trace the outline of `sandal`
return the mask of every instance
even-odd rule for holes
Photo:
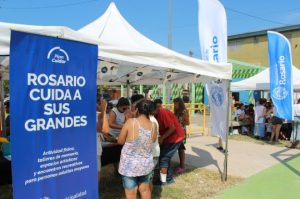
[[[186,170],[184,168],[178,167],[177,167],[175,171],[178,175],[179,174],[185,173]]]

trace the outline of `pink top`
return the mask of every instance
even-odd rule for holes
[[[131,177],[135,177],[147,175],[153,170],[154,166],[153,162],[152,149],[152,133],[153,129],[147,129],[141,126],[137,119],[133,119],[133,131],[135,134],[135,126],[137,126],[138,134],[138,138],[137,138],[130,142],[126,141],[122,149],[119,168],[119,173],[124,176]]]

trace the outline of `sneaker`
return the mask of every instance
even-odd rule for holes
[[[185,173],[185,168],[179,167],[178,166],[175,170],[176,173],[179,174]]]
[[[166,182],[165,185],[170,185],[175,183],[175,181],[173,177],[172,179]]]
[[[153,183],[154,186],[163,186],[170,185],[175,183],[175,180],[173,179],[171,180],[170,180],[166,182],[164,182],[164,183],[160,181],[160,180]]]

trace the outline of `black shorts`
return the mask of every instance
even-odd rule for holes
[[[178,150],[186,150],[185,144],[182,142]]]
[[[281,118],[274,116],[272,118],[272,125],[279,125],[283,124],[283,120]]]

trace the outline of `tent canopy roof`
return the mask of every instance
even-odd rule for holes
[[[77,41],[94,44],[98,45],[100,43],[96,40],[94,40],[81,33],[78,32],[67,27],[61,26],[42,26],[28,25],[20,24],[8,23],[0,22],[0,56],[8,56],[10,52],[10,38],[11,30],[30,33],[43,35],[48,36],[57,37],[72,40]]]
[[[166,79],[165,77],[170,73],[174,74],[166,81],[173,82],[180,82],[185,81],[189,82],[198,81],[197,77],[208,78],[231,79],[232,71],[231,64],[223,63],[224,64],[211,63],[183,55],[162,46],[154,42],[143,35],[131,26],[120,13],[114,3],[111,3],[107,10],[102,16],[80,29],[79,32],[83,33],[94,38],[98,38],[100,43],[99,48],[99,58],[113,65],[117,65],[119,68],[123,68],[121,72],[117,72],[115,80],[109,79],[109,81],[101,76],[101,72],[99,73],[100,79],[103,83],[114,83],[130,81],[130,83],[142,84],[145,83],[163,83]],[[140,68],[149,69],[153,69],[147,72],[148,76],[148,81],[145,76],[137,81],[132,81],[133,77],[132,76],[128,77],[128,74],[135,74]]]
[[[269,90],[270,88],[270,76],[269,78],[270,73],[270,69],[268,68],[264,70],[256,75],[244,80],[232,83],[231,84],[231,91],[235,91],[252,90]],[[292,70],[293,80],[294,90],[300,90],[300,70],[294,66],[293,65]]]
[[[121,15],[114,3],[111,3],[106,12],[100,17],[91,23],[82,28],[78,32],[66,27],[56,26],[38,26],[17,24],[5,23],[0,23],[0,71],[5,78],[8,78],[9,55],[10,41],[10,31],[14,30],[56,37],[90,43],[99,45],[98,84],[148,84],[175,83],[207,81],[211,79],[231,79],[232,73],[232,68],[231,64],[223,63],[211,63],[183,55],[168,49],[156,43],[144,36],[132,27]]]
[[[8,23],[0,22],[0,71],[4,79],[8,79],[9,61],[10,49],[11,31],[13,30],[17,31],[30,33],[43,35],[48,36],[57,37],[71,40],[94,44],[99,46],[99,42],[90,38],[83,34],[71,29],[67,27],[59,26],[42,26],[28,25]]]

